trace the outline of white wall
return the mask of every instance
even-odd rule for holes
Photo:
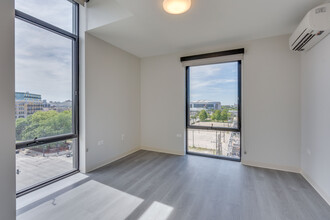
[[[15,205],[15,200],[16,194],[15,185],[15,114],[14,110],[15,106],[14,99],[15,90],[14,53],[14,0],[2,0],[0,3],[0,29],[2,30],[0,33],[0,101],[0,147],[1,145],[0,162],[0,219],[9,220],[15,219],[16,212]]]
[[[184,144],[185,122],[185,71],[180,62],[180,55],[167,55],[142,59],[141,66],[141,145],[144,149],[148,149],[177,154],[185,154]],[[181,135],[181,137],[177,137],[177,133]]]
[[[243,66],[243,140],[242,145],[247,154],[242,156],[242,163],[299,172],[300,168],[300,68],[299,55],[290,51],[288,47],[289,36],[278,36],[224,47],[220,45],[214,47],[182,54],[176,54],[146,58],[142,58],[141,67],[141,146],[161,151],[184,154],[185,146],[184,135],[178,138],[176,134],[183,134],[185,129],[185,71],[179,61],[180,56],[244,47],[246,51]]]
[[[300,59],[299,54],[290,51],[288,45],[289,37],[288,35],[249,42],[245,47],[247,52],[244,59],[243,81],[244,85],[243,92],[243,100],[244,104],[243,115],[243,133],[244,137],[243,146],[244,150],[247,150],[247,154],[242,156],[243,162],[261,166],[299,172],[300,170]]]
[[[135,150],[140,144],[140,59],[109,44],[87,33],[85,39],[85,82],[84,94],[85,98],[84,114],[85,120],[85,132],[86,150],[89,150],[86,154],[86,170],[87,172],[112,161],[126,154]],[[98,141],[103,141],[103,145],[98,145]],[[124,134],[124,140],[121,139]]]
[[[329,97],[330,91],[330,35],[309,51],[302,54],[302,60],[301,64],[302,68],[301,93],[302,99],[301,107],[302,111],[301,119],[302,123],[302,149],[301,153],[302,161],[301,163],[302,173],[327,201],[330,205],[330,174],[329,170],[330,166],[330,162],[329,158],[330,152],[330,145],[329,141],[330,133],[330,101]]]
[[[95,28],[109,24],[126,18],[132,16],[132,15],[128,10],[123,7],[115,0],[92,0],[94,1],[89,1],[86,5],[87,11],[87,15],[88,19],[86,24],[87,30],[91,30]]]

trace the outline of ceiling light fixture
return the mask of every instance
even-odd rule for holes
[[[191,0],[164,0],[163,3],[163,7],[166,12],[172,14],[180,14],[184,13],[190,9],[191,5]]]

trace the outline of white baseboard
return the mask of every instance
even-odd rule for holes
[[[176,155],[182,156],[186,155],[184,153],[175,151],[167,150],[158,148],[145,146],[141,146],[140,149],[143,150],[151,151],[155,152],[164,153]]]
[[[318,184],[315,183],[307,174],[302,171],[301,174],[306,180],[318,193],[328,204],[330,207],[330,196],[325,193]]]
[[[120,155],[121,156],[116,157],[113,159],[104,163],[103,164],[92,168],[87,170],[87,173],[91,172],[102,167],[110,164],[125,157],[138,151],[142,149],[139,147],[135,147],[137,148],[134,148],[131,150],[125,153]]]
[[[276,170],[288,172],[299,173],[301,173],[301,170],[298,168],[283,166],[279,166],[277,165],[264,163],[256,162],[242,160],[241,163],[244,165],[249,166],[262,168]]]
[[[330,207],[330,196],[325,193],[318,184],[317,184],[306,174],[301,170],[298,168],[286,167],[269,164],[261,163],[257,162],[245,161],[240,162],[244,165],[249,166],[262,168],[269,169],[284,171],[289,172],[298,173],[302,175],[306,180],[317,192],[328,204]]]
[[[102,164],[92,168],[88,169],[86,173],[92,172],[93,171],[102,167],[110,164],[127,156],[136,152],[140,150],[144,150],[156,152],[165,153],[170,154],[183,156],[184,154],[178,152],[165,150],[157,148],[152,147],[148,147],[144,146],[142,147],[137,147],[115,158]]]

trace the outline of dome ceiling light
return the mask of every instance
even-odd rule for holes
[[[191,5],[191,0],[164,0],[163,3],[163,7],[166,12],[172,14],[180,14],[184,13],[190,9]]]

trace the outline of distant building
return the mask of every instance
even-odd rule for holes
[[[26,93],[20,92],[15,92],[15,115],[16,119],[19,118],[26,118],[30,115],[34,114],[37,111],[42,111],[43,109],[43,102],[41,99],[41,95],[29,93],[30,92],[24,92]]]
[[[72,109],[72,102],[71,100],[67,100],[63,102],[52,102],[52,100],[49,104],[49,110],[54,110],[58,112],[60,112],[67,111]]]
[[[207,110],[205,111],[212,110],[220,110],[221,108],[221,102],[215,102],[204,100],[197,100],[199,101],[194,101],[190,102],[190,111],[193,112],[197,112],[203,110]]]
[[[47,100],[43,100],[43,106],[44,110],[50,108],[51,107],[49,103],[48,104]]]

